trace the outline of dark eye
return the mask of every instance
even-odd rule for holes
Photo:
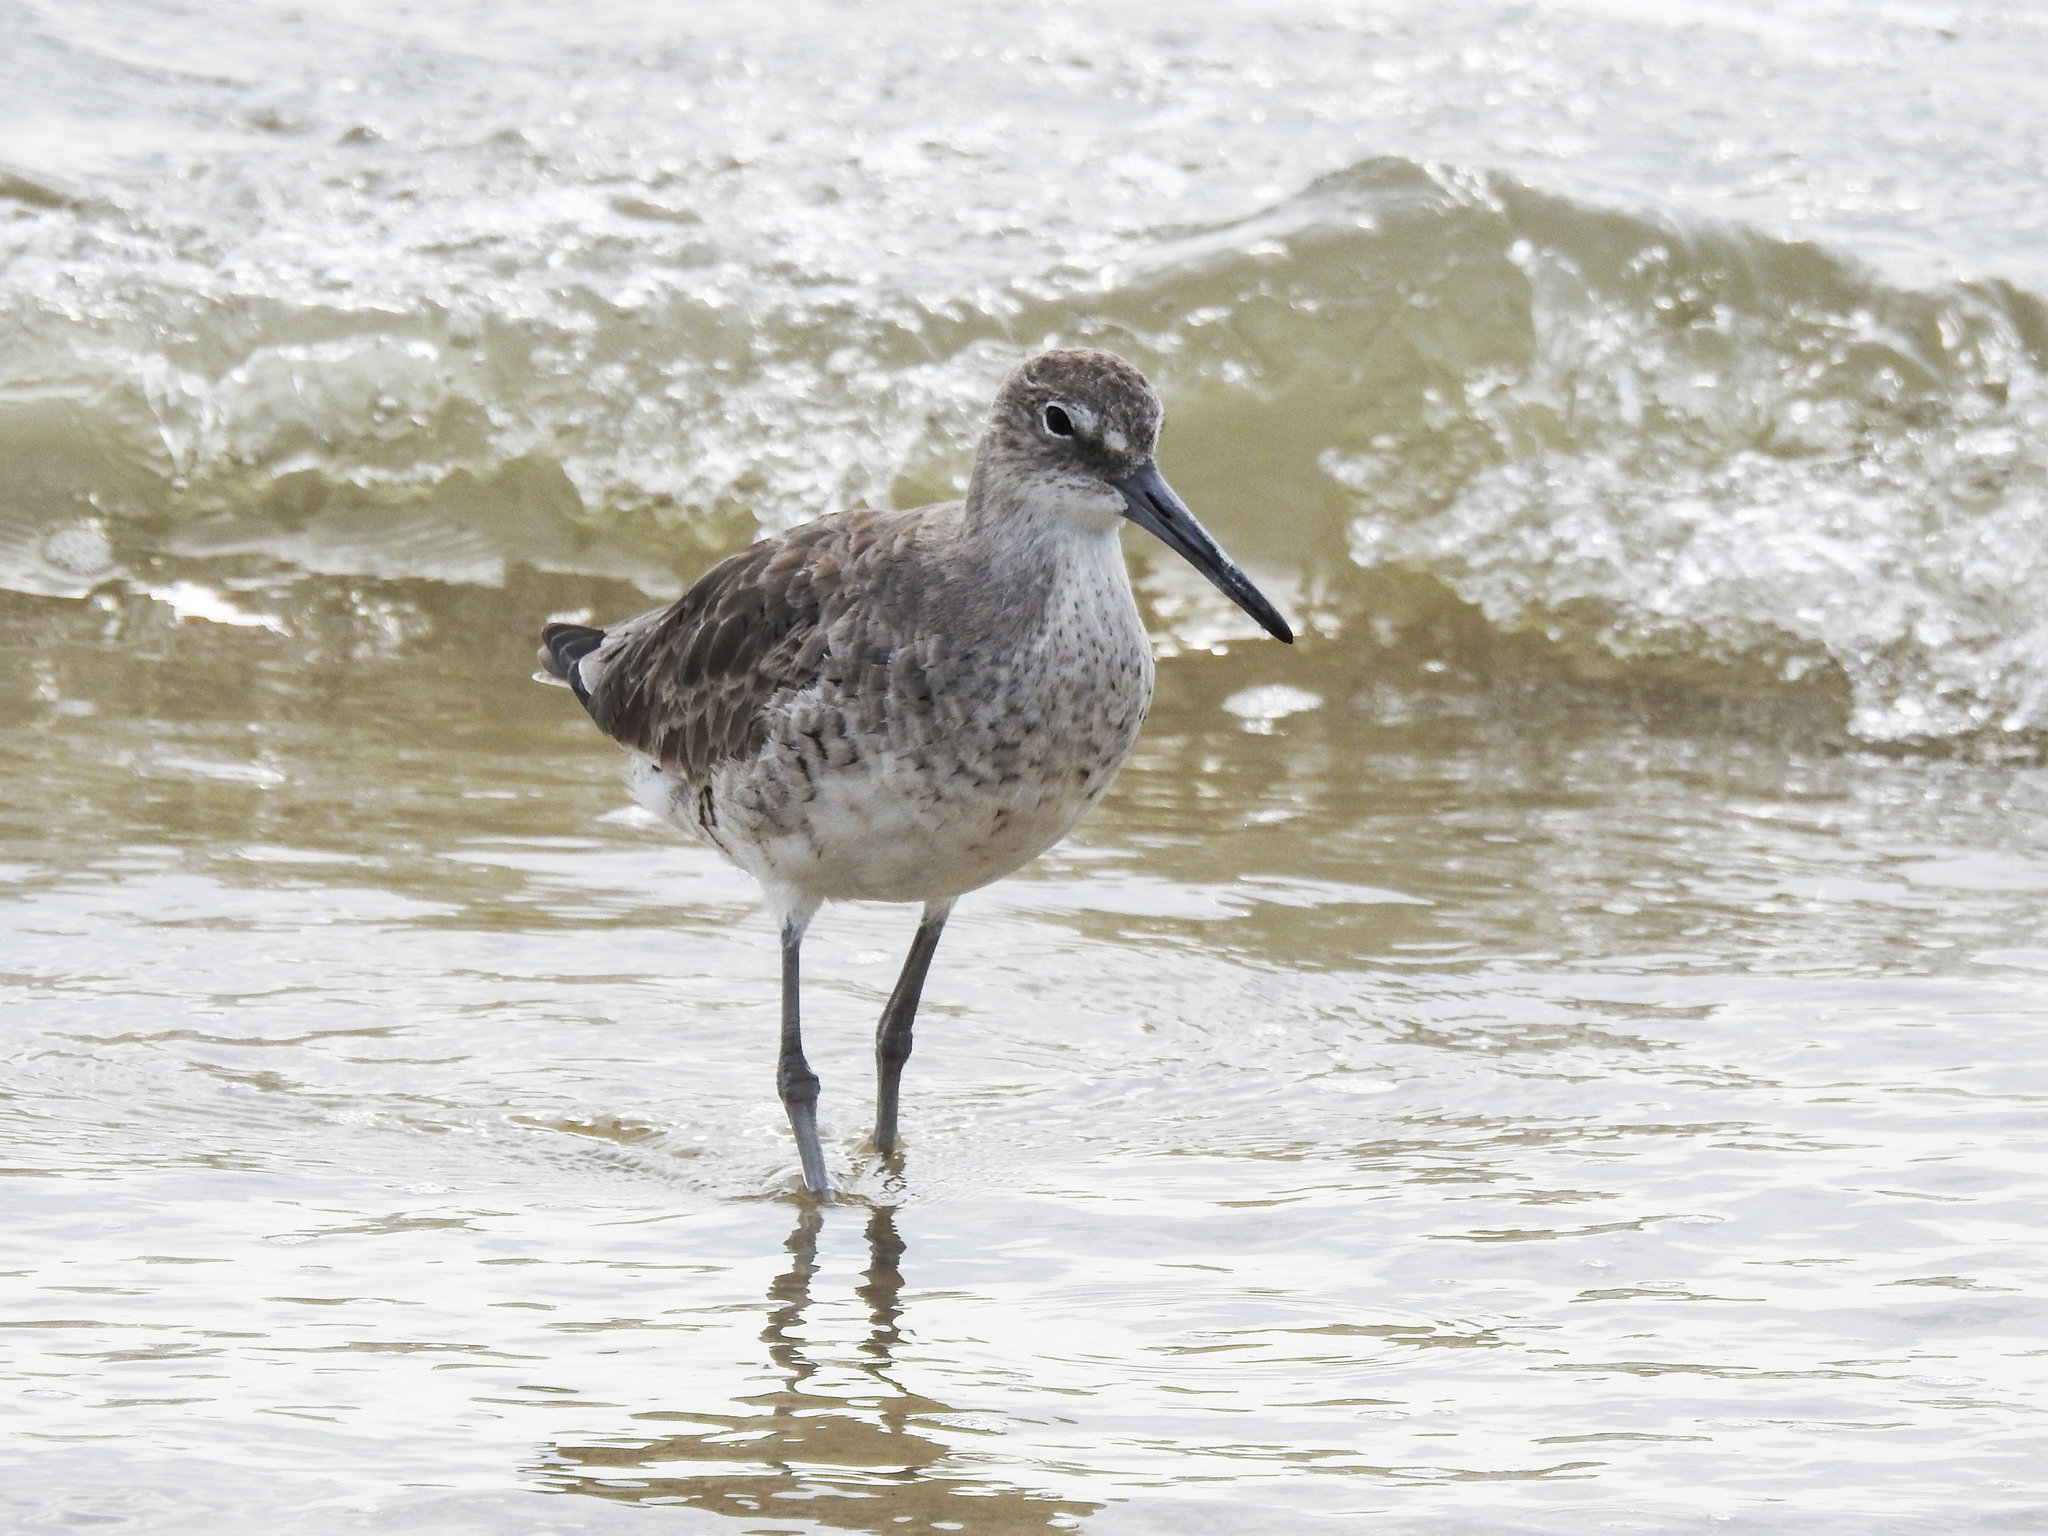
[[[1054,436],[1063,437],[1072,437],[1076,434],[1073,423],[1067,412],[1060,405],[1050,404],[1044,408],[1042,419],[1046,431]]]

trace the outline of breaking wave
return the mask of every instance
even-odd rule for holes
[[[1068,262],[1001,284],[958,273],[920,286],[737,254],[659,170],[583,183],[550,227],[493,215],[492,177],[535,177],[539,146],[503,133],[453,147],[445,181],[475,190],[394,232],[351,224],[326,261],[267,237],[139,225],[134,207],[16,175],[0,181],[14,212],[0,285],[0,586],[70,596],[184,561],[243,580],[298,571],[494,583],[513,565],[624,577],[658,593],[712,553],[831,506],[951,495],[963,483],[980,408],[1011,361],[1051,341],[1106,344],[1148,369],[1169,400],[1168,472],[1238,553],[1326,635],[1380,656],[1419,662],[1457,625],[1535,646],[1583,677],[1733,668],[1763,687],[1833,679],[1855,737],[1888,743],[2048,732],[2048,455],[2042,450],[2048,313],[2033,295],[1996,282],[1900,287],[1842,253],[1738,227],[1598,206],[1482,171],[1378,158],[1325,178],[1251,218],[1128,241],[1115,261]],[[1207,591],[1156,565],[1146,582],[1161,623],[1198,642],[1236,632]],[[323,165],[373,180],[397,174],[371,142],[334,145]]]

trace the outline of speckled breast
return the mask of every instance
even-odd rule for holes
[[[857,615],[834,637],[830,660],[816,682],[777,704],[763,750],[751,760],[723,765],[690,807],[697,829],[768,885],[824,899],[934,901],[998,879],[1058,842],[1107,789],[1135,743],[1151,698],[1153,671],[1148,644],[1113,540],[1106,546],[1113,563],[1093,560],[1060,575],[1022,624],[979,634],[925,623],[907,642],[863,633]]]

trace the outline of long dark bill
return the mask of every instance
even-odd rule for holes
[[[1155,465],[1149,464],[1115,485],[1127,504],[1127,516],[1178,552],[1271,635],[1285,643],[1293,643],[1293,632],[1279,613],[1221,548],[1161,476]]]

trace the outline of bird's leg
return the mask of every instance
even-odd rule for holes
[[[816,1125],[816,1107],[820,1082],[809,1066],[802,1050],[799,1001],[799,952],[806,921],[795,917],[784,917],[781,930],[782,958],[782,1013],[777,1085],[798,1146],[805,1188],[829,1200],[830,1188]]]
[[[900,1077],[905,1062],[911,1054],[913,1024],[925,977],[952,905],[951,899],[927,903],[900,976],[878,1026],[876,1044],[878,1085],[876,1122],[873,1140],[876,1150],[885,1157],[896,1150]]]

